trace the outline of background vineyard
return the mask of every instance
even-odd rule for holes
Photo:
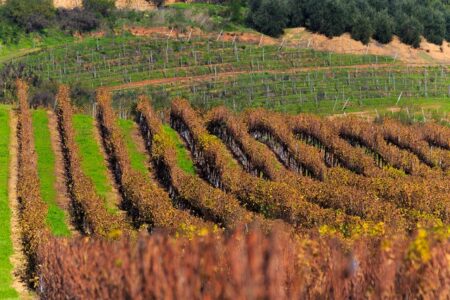
[[[105,87],[114,92],[113,104],[125,116],[140,94],[145,94],[152,98],[157,109],[168,108],[173,97],[187,98],[194,106],[208,109],[218,105],[224,105],[238,111],[251,107],[259,107],[291,113],[308,112],[323,114],[337,114],[348,112],[386,110],[391,107],[407,107],[406,113],[412,115],[421,114],[420,107],[432,106],[431,110],[443,119],[447,117],[450,80],[447,65],[406,65],[393,57],[341,54],[311,50],[305,44],[295,48],[290,45],[279,44],[270,46],[223,40],[220,35],[208,38],[195,36],[145,38],[125,35],[101,38],[88,38],[74,45],[49,48],[20,58],[12,62],[11,68],[37,80],[35,104],[52,102],[56,91],[55,83],[63,83],[72,85],[72,95],[76,95],[76,103],[89,113],[93,113],[95,101],[92,90],[99,87]],[[4,89],[4,94],[8,95],[10,89]]]

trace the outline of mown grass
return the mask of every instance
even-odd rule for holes
[[[56,236],[70,236],[71,233],[67,224],[67,216],[64,210],[59,207],[56,201],[57,197],[56,184],[56,160],[55,153],[53,152],[48,124],[49,122],[47,113],[43,110],[38,110],[33,112],[32,116],[33,124],[33,129],[35,144],[35,149],[37,154],[38,172],[40,183],[40,190],[41,196],[48,206],[48,213],[46,219],[46,221],[52,233]]]
[[[146,176],[148,172],[146,165],[146,154],[139,151],[133,137],[133,130],[135,129],[134,122],[130,120],[119,119],[118,124],[124,139],[130,158],[132,168]]]
[[[94,130],[97,130],[94,125],[93,118],[86,115],[75,115],[73,118],[73,124],[75,131],[75,141],[79,150],[82,170],[93,182],[96,192],[104,199],[105,207],[110,214],[117,214],[119,210],[113,199],[113,189],[107,175],[108,169],[101,151],[100,146],[94,135]]]
[[[184,171],[189,174],[196,174],[195,168],[192,160],[189,154],[184,145],[180,139],[177,132],[169,126],[167,125],[163,125],[164,132],[171,140],[174,144],[176,148],[177,163],[180,168]]]
[[[11,238],[11,226],[10,222],[11,214],[9,206],[8,190],[9,150],[9,140],[10,136],[9,119],[9,110],[4,107],[0,107],[0,299],[9,299],[18,298],[18,293],[12,287],[12,271],[13,267],[10,261],[10,257],[13,253],[13,248]]]

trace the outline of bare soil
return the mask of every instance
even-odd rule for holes
[[[348,33],[330,39],[324,35],[314,33],[310,32],[304,28],[295,28],[293,29],[288,29],[283,37],[288,44],[294,46],[298,46],[309,47],[317,50],[351,54],[366,54],[390,56],[407,63],[420,64],[450,64],[450,43],[446,41],[440,46],[428,42],[423,38],[420,46],[417,50],[410,46],[400,42],[399,38],[395,36],[391,43],[384,45],[372,40],[367,46],[358,41],[353,40]]]

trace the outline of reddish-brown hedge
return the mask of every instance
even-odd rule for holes
[[[324,147],[326,157],[332,162],[328,164],[334,166],[341,165],[358,174],[362,174],[366,176],[377,176],[380,174],[380,170],[375,164],[372,158],[365,153],[363,149],[354,148],[348,143],[339,137],[331,122],[327,122],[319,117],[310,115],[298,115],[288,119],[293,132],[299,136],[306,140],[315,140]],[[338,164],[334,163],[337,160]]]
[[[379,127],[372,123],[362,121],[356,118],[352,118],[348,117],[336,121],[339,133],[342,137],[362,145],[370,149],[375,155],[379,155],[381,160],[394,167],[403,170],[408,174],[419,175],[428,174],[429,168],[420,163],[417,157],[409,152],[390,145],[385,141]]]
[[[78,149],[74,139],[75,134],[72,122],[72,116],[73,114],[69,96],[69,87],[62,85],[59,89],[57,96],[57,105],[58,127],[61,139],[61,144],[65,165],[67,184],[72,206],[72,211],[76,224],[83,233],[114,237],[120,234],[124,231],[128,231],[129,227],[122,216],[109,214],[104,206],[104,201],[96,192],[92,182],[83,172],[81,166]]]
[[[286,165],[292,166],[299,165],[310,173],[315,178],[323,180],[326,173],[326,167],[323,160],[323,157],[316,148],[310,145],[300,142],[295,139],[286,123],[286,116],[260,109],[247,112],[246,119],[250,133],[254,136],[258,136],[260,140],[264,140],[274,151],[278,147],[277,155],[282,159]],[[284,153],[286,158],[281,154]]]
[[[286,183],[269,181],[249,175],[241,168],[218,138],[208,133],[199,117],[186,100],[177,99],[172,102],[171,117],[171,124],[185,140],[192,153],[196,163],[203,172],[203,177],[208,179],[211,184],[233,194],[242,202],[247,204],[250,208],[258,211],[271,218],[280,218],[289,223],[299,226],[313,227],[322,224],[338,225],[339,223],[346,222],[346,216],[341,213],[327,209],[323,209],[316,205],[305,201],[305,197]]]
[[[186,211],[179,210],[174,207],[168,194],[149,178],[145,178],[142,174],[132,169],[130,162],[129,155],[119,128],[117,126],[116,119],[111,106],[111,94],[102,88],[97,91],[98,117],[104,145],[106,151],[109,156],[114,174],[123,196],[131,210],[136,212],[138,219],[154,227],[168,229],[173,232],[182,233],[193,233],[201,231],[203,228],[208,229],[211,225],[207,224],[197,217],[191,215]]]
[[[410,127],[403,125],[396,121],[388,119],[385,119],[382,128],[382,133],[386,141],[394,144],[402,149],[405,149],[413,153],[424,163],[431,167],[431,168],[440,167],[446,171],[450,167],[450,152],[436,148],[431,148],[427,142],[421,139],[421,135]]]
[[[309,237],[293,240],[282,231],[276,231],[266,237],[259,231],[251,231],[247,234],[240,230],[230,236],[212,235],[192,240],[172,238],[160,235],[144,236],[137,241],[122,240],[113,243],[102,240],[94,240],[50,241],[40,263],[40,297],[47,299],[289,299],[449,299],[450,269],[448,257],[450,242],[446,237],[441,238],[422,230],[412,238],[396,237],[387,239],[373,238],[362,238],[349,247],[327,238]]]
[[[197,176],[184,172],[177,164],[175,145],[172,144],[170,138],[164,133],[161,121],[152,109],[147,98],[141,97],[138,103],[137,109],[139,113],[140,127],[149,147],[155,167],[160,170],[165,177],[166,184],[172,188],[179,198],[187,202],[198,210],[209,219],[214,220],[228,229],[237,227],[240,223],[247,223],[259,218],[240,206],[239,202],[232,196],[219,189],[213,187]],[[265,222],[261,218],[258,222]]]
[[[20,80],[16,81],[19,105],[17,131],[18,145],[18,168],[17,197],[19,204],[19,220],[24,253],[27,257],[26,274],[29,284],[33,286],[37,284],[35,280],[38,257],[38,250],[40,245],[47,243],[50,235],[50,232],[46,224],[46,217],[48,212],[48,208],[46,204],[42,199],[40,193],[40,183],[37,171],[37,159],[34,147],[32,120],[28,102],[28,87],[26,83]]]
[[[414,127],[415,130],[420,130],[421,134],[423,135],[420,137],[432,145],[434,145],[450,151],[450,129],[447,127],[441,126],[435,123],[427,122]]]
[[[363,218],[378,221],[384,221],[391,224],[398,229],[401,229],[403,221],[399,212],[390,204],[381,202],[373,195],[345,185],[335,185],[328,183],[323,183],[287,170],[278,161],[272,152],[267,147],[253,139],[248,132],[248,126],[239,118],[222,106],[211,110],[207,115],[208,128],[212,131],[226,131],[221,138],[235,154],[239,153],[244,158],[238,159],[241,163],[245,162],[246,170],[255,174],[254,170],[261,172],[270,179],[279,182],[284,182],[295,188],[306,196],[307,200],[326,208],[341,209],[347,214],[359,216]],[[268,117],[271,113],[260,110],[256,113],[250,112],[247,119],[254,126],[253,131],[260,123],[268,129],[268,139],[278,139],[287,150],[289,152],[294,146],[290,143],[296,143],[287,128],[282,125],[282,116]],[[273,138],[272,132],[284,132]],[[262,120],[257,119],[262,116]]]

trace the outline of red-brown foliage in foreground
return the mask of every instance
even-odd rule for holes
[[[19,102],[17,134],[18,142],[18,168],[17,197],[19,204],[19,217],[21,232],[21,239],[24,253],[27,259],[26,272],[25,276],[31,287],[35,284],[34,279],[36,268],[37,254],[37,250],[40,244],[45,243],[50,233],[47,227],[46,218],[48,211],[48,207],[42,199],[39,191],[40,183],[37,170],[37,158],[34,147],[34,142],[32,124],[32,118],[28,102],[28,87],[26,83],[17,79],[17,94]]]
[[[136,212],[139,221],[147,223],[156,228],[162,228],[175,232],[182,233],[188,229],[201,232],[202,228],[210,230],[212,226],[193,216],[185,211],[179,210],[172,206],[171,200],[166,192],[148,178],[131,168],[130,158],[122,136],[120,130],[116,124],[116,119],[111,104],[111,94],[100,88],[97,92],[98,114],[98,119],[105,149],[113,166],[112,168],[117,182],[124,198],[128,201],[127,206],[131,206],[130,210]]]
[[[179,198],[184,200],[197,209],[208,219],[214,220],[221,224],[226,228],[233,229],[240,223],[248,223],[257,216],[245,210],[233,196],[213,187],[204,181],[199,177],[185,172],[177,165],[175,145],[170,140],[163,130],[162,123],[150,105],[149,100],[142,96],[138,103],[137,108],[139,114],[140,125],[143,136],[149,146],[154,164],[156,169],[160,169],[165,178],[176,192]],[[266,222],[261,217],[261,222]]]
[[[349,249],[333,239],[312,237],[295,240],[278,230],[267,236],[256,230],[248,232],[238,230],[229,236],[213,235],[192,240],[171,238],[164,235],[143,236],[134,241],[125,239],[114,242],[109,241],[80,239],[71,241],[53,240],[43,247],[40,274],[40,295],[46,299],[306,299],[331,299],[398,298],[449,299],[450,271],[448,257],[450,243],[447,237],[438,238],[420,230],[416,236],[411,238],[392,238],[388,240],[377,238],[358,239]]]
[[[176,99],[172,102],[171,111],[171,126],[178,131],[187,143],[198,167],[203,170],[204,176],[212,184],[234,195],[249,207],[263,214],[268,218],[281,219],[297,227],[313,227],[319,225],[325,225],[339,226],[344,222],[352,222],[347,217],[329,209],[323,209],[315,204],[306,202],[303,194],[285,183],[265,180],[248,174],[238,164],[222,142],[216,136],[209,134],[200,115],[196,112],[186,100]]]
[[[60,86],[57,96],[57,104],[58,127],[61,140],[61,147],[65,162],[66,182],[71,200],[72,212],[78,228],[85,234],[93,234],[103,236],[112,236],[116,235],[122,231],[128,231],[129,227],[119,215],[113,215],[108,213],[104,206],[104,201],[96,192],[92,180],[85,175],[82,169],[80,156],[77,145],[75,141],[75,132],[72,121],[73,113],[69,95],[69,90],[67,86]]]

